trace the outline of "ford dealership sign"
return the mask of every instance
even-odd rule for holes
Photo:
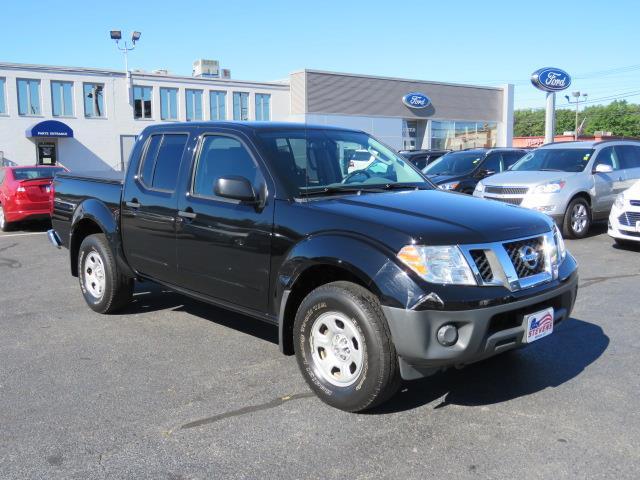
[[[548,67],[546,68],[542,68],[532,73],[531,80],[532,84],[537,88],[544,91],[551,92],[561,91],[568,88],[571,84],[571,78],[569,74],[561,69]]]
[[[407,107],[415,109],[419,109],[428,107],[431,103],[430,99],[425,95],[421,93],[416,92],[412,92],[407,94],[402,97],[402,101]]]

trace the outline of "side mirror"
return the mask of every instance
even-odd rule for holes
[[[599,163],[601,164],[597,164],[594,170],[594,173],[609,173],[613,172],[613,167],[612,169],[611,165],[605,164]]]
[[[249,203],[253,203],[257,202],[257,196],[249,180],[244,177],[236,176],[219,177],[214,183],[214,192],[217,196],[241,201]]]

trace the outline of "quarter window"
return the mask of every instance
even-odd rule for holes
[[[207,136],[203,142],[194,177],[192,190],[195,195],[214,197],[214,184],[217,179],[224,176],[239,176],[247,178],[254,186],[258,177],[258,170],[249,153],[243,145],[237,139],[221,136]]]
[[[6,79],[4,78],[0,78],[0,114],[5,114],[7,113],[6,104],[6,98],[5,94],[6,86],[5,88],[6,83]]]
[[[624,145],[615,147],[617,152],[620,157],[621,163],[621,167],[624,169],[640,168],[640,147],[636,146],[628,145]]]
[[[52,110],[52,116],[73,116],[73,83],[71,82],[52,81],[51,84]]]
[[[83,86],[83,93],[85,117],[88,118],[101,118],[105,116],[104,107],[104,85],[96,83],[85,83]]]
[[[210,120],[226,120],[226,92],[222,91],[210,91]]]
[[[142,86],[133,86],[134,102],[134,118],[139,119],[152,119],[152,87]]]
[[[270,94],[255,94],[256,112],[256,120],[261,121],[266,121],[270,120]]]
[[[174,191],[176,186],[181,160],[188,136],[184,134],[151,135],[142,166],[141,172],[141,177],[144,184],[154,189],[168,191]]]
[[[178,89],[172,88],[160,88],[161,117],[162,120],[178,120],[178,107],[177,105]]]
[[[192,90],[188,89],[185,91],[186,99],[186,121],[197,121],[202,120],[202,90]]]
[[[249,93],[243,92],[233,92],[233,120],[239,120],[244,121],[249,120],[248,111],[248,105]]]
[[[40,98],[40,80],[30,79],[17,79],[18,95],[18,111],[19,115],[29,116],[30,115],[41,115]]]

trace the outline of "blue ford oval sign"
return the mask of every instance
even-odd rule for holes
[[[569,74],[561,69],[549,67],[543,68],[532,73],[531,80],[532,84],[537,88],[544,91],[551,92],[561,91],[567,88],[571,85],[571,78]]]
[[[403,96],[402,100],[405,105],[410,108],[419,109],[428,107],[431,103],[430,99],[425,95],[421,93],[417,92],[413,92],[407,94]]]

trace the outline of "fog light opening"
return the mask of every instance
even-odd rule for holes
[[[437,340],[442,346],[449,347],[453,345],[457,342],[458,338],[458,329],[454,325],[448,324],[440,327],[437,332]]]

